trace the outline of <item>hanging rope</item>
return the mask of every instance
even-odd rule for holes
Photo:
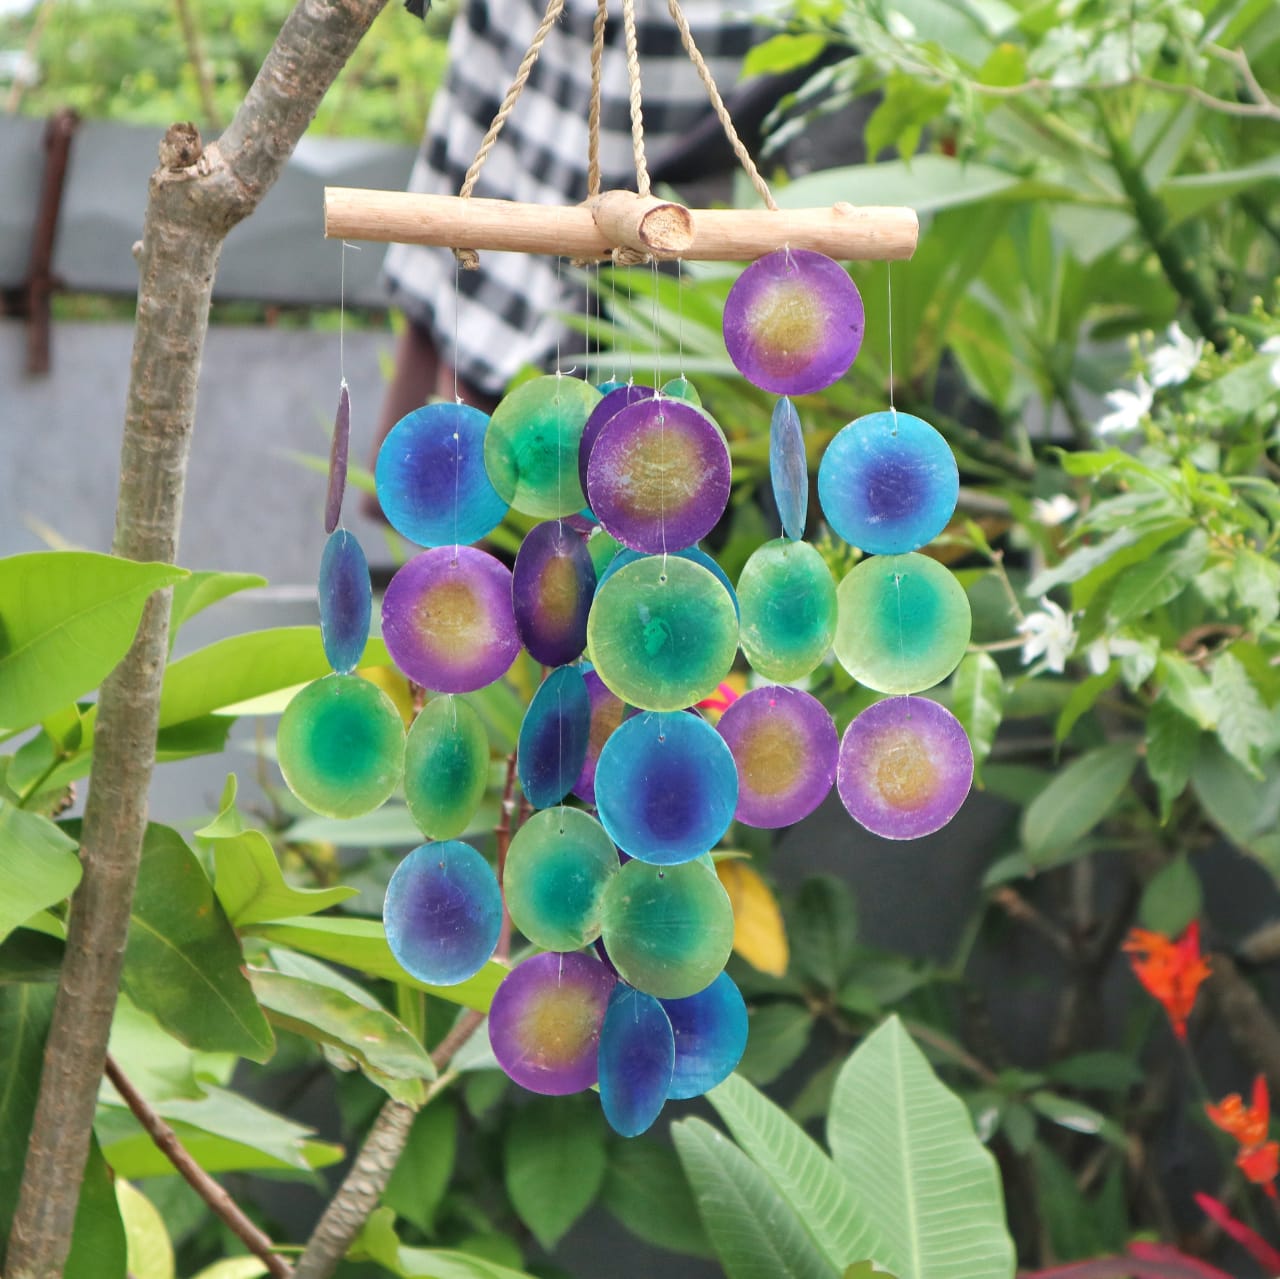
[[[599,135],[601,115],[602,83],[602,69],[608,0],[598,0],[598,7],[594,22],[591,61],[591,94],[588,118],[588,199],[599,195],[601,186],[600,145]]]
[[[645,157],[640,72],[638,52],[634,0],[622,0],[627,67],[629,83],[629,99],[634,160],[637,180],[637,192],[642,197],[650,196],[650,180]]]

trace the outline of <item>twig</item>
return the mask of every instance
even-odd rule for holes
[[[929,1045],[967,1070],[985,1083],[992,1085],[999,1083],[999,1076],[960,1045],[953,1040],[925,1024],[912,1020],[904,1023],[907,1030],[913,1037]]]
[[[501,888],[504,881],[506,859],[513,831],[513,819],[517,810],[513,792],[516,775],[517,753],[513,750],[509,755],[502,799],[500,820],[495,832],[497,851],[497,878]],[[498,942],[495,953],[497,957],[505,960],[509,956],[512,927],[512,922],[507,906],[506,893],[502,893],[502,919]]]
[[[247,1217],[224,1187],[204,1171],[185,1148],[173,1130],[138,1091],[109,1054],[105,1060],[105,1074],[153,1142],[206,1204],[268,1269],[277,1279],[289,1279],[293,1272],[287,1262],[275,1252],[272,1240]]]
[[[1026,924],[1046,938],[1061,955],[1068,958],[1073,957],[1074,949],[1069,935],[1013,888],[1006,886],[993,893],[993,900],[1010,918]]]
[[[196,79],[206,126],[212,132],[220,132],[222,125],[217,107],[212,77],[198,26],[189,6],[189,0],[175,0],[175,5],[188,55]]]

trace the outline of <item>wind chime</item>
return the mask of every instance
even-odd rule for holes
[[[914,252],[917,224],[911,209],[779,210],[739,141],[676,1],[669,8],[732,143],[767,206],[763,211],[694,211],[652,197],[644,163],[637,63],[629,57],[638,191],[601,193],[594,109],[589,201],[559,209],[469,198],[477,175],[564,0],[553,1],[457,198],[327,189],[326,235],[448,245],[467,266],[481,249],[510,249],[632,264],[657,258],[754,259],[728,293],[723,320],[726,348],[743,377],[778,397],[771,421],[770,474],[783,534],[755,550],[734,587],[697,543],[714,529],[730,499],[731,459],[724,435],[683,377],[661,388],[549,375],[521,384],[488,415],[460,403],[433,403],[401,419],[381,446],[374,478],[389,523],[422,550],[393,576],[382,602],[382,637],[399,670],[433,695],[407,732],[389,698],[353,673],[367,641],[371,611],[369,570],[356,538],[339,526],[351,412],[344,382],[334,437],[319,588],[323,643],[334,672],[298,693],[279,725],[279,764],[291,790],[317,812],[347,818],[378,808],[402,782],[409,811],[427,839],[396,868],[385,898],[386,939],[404,970],[428,985],[449,986],[469,979],[494,955],[505,913],[538,952],[514,966],[496,991],[487,1026],[495,1057],[512,1080],[540,1094],[568,1094],[598,1085],[607,1121],[624,1136],[645,1131],[668,1100],[699,1096],[733,1071],[747,1042],[746,1006],[726,972],[735,920],[710,856],[732,824],[783,828],[811,814],[835,784],[848,812],[871,832],[892,839],[916,838],[941,828],[961,806],[972,780],[972,752],[960,723],[938,703],[914,695],[946,678],[963,656],[971,630],[967,598],[951,573],[918,551],[949,522],[958,497],[958,467],[941,435],[915,416],[888,409],[855,420],[835,436],[820,463],[817,494],[829,528],[866,554],[837,587],[821,554],[805,540],[809,483],[802,428],[791,397],[820,391],[848,373],[864,335],[864,302],[838,258],[893,260]],[[531,815],[517,829],[500,872],[461,839],[484,793],[491,753],[482,721],[464,696],[503,678],[522,648],[549,670],[522,720],[515,767]],[[834,649],[835,657],[863,687],[888,695],[856,716],[841,739],[826,708],[797,687]],[[695,709],[729,673],[740,649],[764,685],[745,693],[713,724]],[[476,546],[512,509],[541,519],[523,541],[512,569]],[[601,0],[592,80],[597,103],[605,0]],[[635,50],[632,0],[623,11],[629,49]]]

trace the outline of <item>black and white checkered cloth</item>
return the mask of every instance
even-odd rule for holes
[[[569,272],[552,257],[482,251],[479,270],[457,272],[450,250],[396,244],[386,256],[385,274],[394,304],[433,334],[437,348],[475,388],[496,396],[525,365],[544,365],[564,333],[556,314],[567,306]],[[480,175],[474,195],[550,205],[576,204],[587,195],[588,136],[594,0],[567,0],[561,20],[549,34],[530,77]],[[452,27],[447,78],[435,96],[422,149],[410,179],[410,191],[455,195],[543,15],[546,0],[469,0]],[[659,170],[662,155],[686,141],[710,113],[706,92],[682,46],[664,0],[636,0],[637,26],[647,160],[651,171]],[[621,15],[610,12],[603,55],[600,154],[603,189],[636,188]],[[752,0],[738,0],[731,12],[721,0],[689,0],[683,6],[696,40],[723,95],[737,82],[744,53],[767,32],[751,17]]]

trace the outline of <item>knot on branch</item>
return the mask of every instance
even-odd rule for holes
[[[169,127],[160,143],[159,152],[159,160],[162,168],[175,171],[189,168],[198,162],[203,153],[203,145],[200,132],[193,122],[178,122]]]

